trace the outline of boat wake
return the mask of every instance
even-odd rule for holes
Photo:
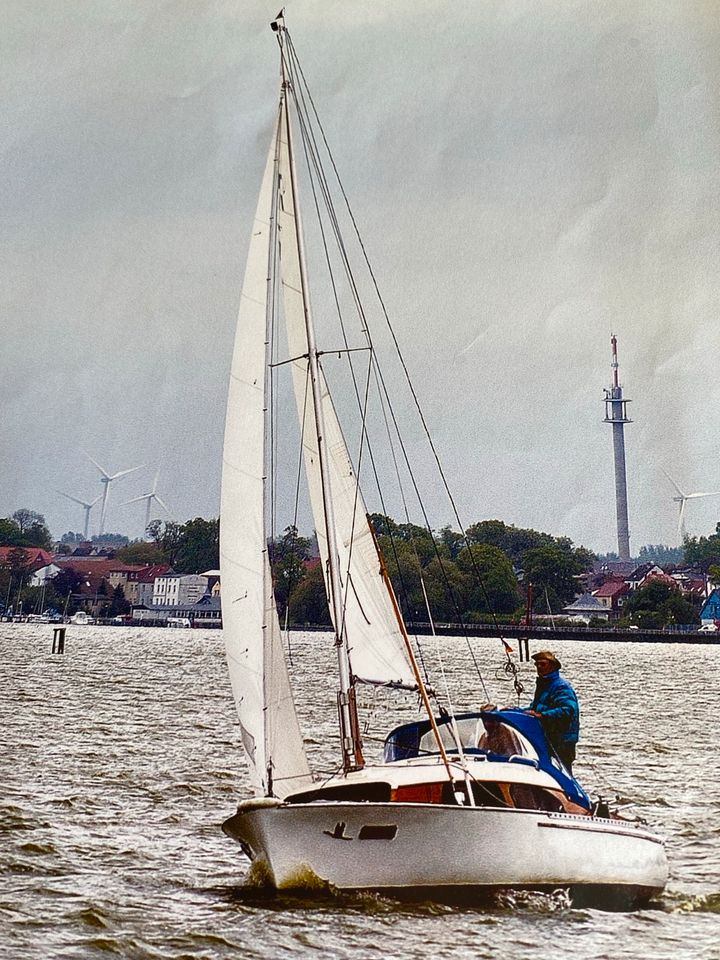
[[[572,899],[568,888],[560,888],[551,891],[517,890],[506,890],[496,893],[493,898],[496,906],[505,910],[519,910],[543,913],[554,912],[569,909],[573,906]]]
[[[661,902],[664,911],[672,913],[701,913],[720,914],[720,891],[702,895],[673,894],[664,896]]]

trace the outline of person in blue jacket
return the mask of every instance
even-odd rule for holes
[[[537,671],[536,691],[527,712],[540,719],[548,742],[570,773],[576,754],[576,745],[579,738],[579,706],[577,696],[571,684],[560,675],[561,663],[552,651],[541,651],[532,655]]]

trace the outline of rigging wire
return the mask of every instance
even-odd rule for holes
[[[366,318],[337,218],[328,182],[320,158],[316,140],[305,102],[302,84],[298,84],[295,69],[299,64],[291,52],[291,63],[288,72],[291,79],[293,97],[296,107],[309,177],[323,249],[341,330],[356,399],[361,417],[361,432],[353,509],[352,530],[356,530],[357,511],[359,500],[363,450],[367,449],[368,454],[383,508],[386,510],[374,455],[367,428],[370,376],[372,368],[373,346],[368,335]],[[370,357],[362,400],[355,367],[350,355],[351,351],[345,321],[340,303],[317,193],[320,190],[345,272],[361,324],[361,328],[368,340]],[[429,685],[429,677],[419,642],[415,639],[426,681]],[[347,597],[351,584],[348,574],[343,607],[343,616],[347,608]],[[401,568],[393,540],[393,549],[399,572]],[[351,539],[349,562],[352,554],[352,543]]]
[[[459,604],[449,578],[448,573],[438,546],[433,536],[428,517],[411,466],[405,444],[400,431],[381,370],[378,365],[376,371],[381,387],[379,394],[386,425],[389,434],[389,424],[387,420],[386,402],[392,419],[398,444],[402,452],[407,470],[425,521],[426,528],[430,532],[434,550],[445,585],[446,590],[456,612],[457,620],[463,633],[474,668],[487,697],[487,689],[483,675],[473,649],[469,641]],[[402,493],[405,512],[409,522],[409,517],[406,500]],[[390,445],[394,457],[394,446],[391,441]],[[402,492],[402,481],[398,481]]]
[[[303,407],[303,415],[301,424],[295,490],[294,510],[292,528],[293,532],[290,544],[290,555],[294,554],[298,538],[297,533],[297,527],[302,469],[303,446],[306,426],[306,413],[308,405],[307,401],[310,377],[310,370],[308,365],[306,373],[304,402]],[[297,584],[293,584],[288,578],[284,628],[286,635],[286,640],[291,666],[293,662],[290,640],[289,619],[290,601]]]
[[[515,667],[516,690],[519,686],[518,695],[522,690],[522,685],[517,676],[517,668],[510,658],[511,648],[505,643],[485,585],[464,526],[460,518],[456,503],[451,491],[435,445],[431,435],[400,346],[393,327],[372,266],[326,136],[291,38],[288,33],[287,38],[288,48],[293,58],[307,94],[319,130],[349,216],[382,313],[389,331],[419,418],[456,521],[467,546],[475,577],[480,586],[486,601],[492,620],[503,646],[507,662]],[[369,327],[365,324],[366,334],[370,340]],[[471,646],[466,633],[467,644]]]
[[[312,175],[312,165],[310,159],[312,147],[309,141],[308,129],[304,121],[304,114],[299,102],[296,90],[297,86],[293,66],[294,61],[290,58],[289,74],[291,82],[291,89],[300,121],[301,138],[307,167],[310,172],[310,184],[327,267],[346,350],[349,356],[349,343],[347,337],[341,308],[316,189],[316,182]],[[342,602],[342,621],[339,628],[340,635],[344,635],[349,592],[352,587],[350,571],[358,511],[362,462],[367,436],[366,426],[370,379],[370,365],[369,363],[363,402],[361,404],[355,377],[354,366],[350,360],[350,366],[353,377],[353,382],[361,414],[361,432],[357,457],[357,468],[355,472],[355,488],[351,526],[351,534],[345,575],[344,594]]]
[[[374,349],[370,336],[364,309],[337,217],[328,181],[320,158],[318,146],[305,101],[303,85],[311,99],[306,82],[298,84],[295,69],[305,80],[294,50],[290,48],[290,55],[292,62],[293,93],[298,115],[322,241],[344,342],[357,403],[362,417],[362,438],[366,438],[368,453],[375,482],[383,512],[387,516],[387,509],[375,459],[367,430],[368,390],[369,385],[366,380],[365,400],[361,401],[354,364],[350,355],[349,342],[337,292],[337,287],[329,256],[326,236],[321,217],[315,187],[316,178],[324,200],[325,206],[361,325],[361,330],[367,338],[372,360]],[[409,594],[404,579],[393,532],[389,530],[389,536],[405,603],[409,607]],[[425,676],[426,682],[430,682],[419,637],[414,636],[415,643]],[[396,470],[402,497],[405,501],[399,474]],[[360,464],[356,473],[358,485],[360,476]],[[391,454],[395,457],[392,441],[390,441]],[[312,170],[316,173],[313,179]]]
[[[377,381],[382,384],[381,399],[383,394],[389,407],[407,469],[428,529],[445,584],[458,615],[473,664],[487,696],[487,688],[464,623],[441,555],[438,548],[395,416],[384,376],[375,355],[368,324],[350,265],[346,248],[342,238],[326,175],[319,159],[319,151],[305,101],[304,87],[349,215],[408,386],[445,490],[467,547],[475,578],[481,589],[506,655],[505,671],[513,673],[515,689],[519,696],[523,688],[518,677],[517,667],[510,657],[511,649],[504,640],[470,541],[463,526],[402,353],[383,300],[369,259],[310,92],[289,35],[285,32],[290,64],[289,73],[302,136],[303,145],[327,262],[345,345],[349,347],[319,206],[315,182],[322,194],[361,323],[361,327],[370,347],[370,365],[374,367]],[[376,467],[367,431],[369,375],[366,381],[364,399],[361,403],[352,357],[347,354],[356,396],[363,417],[359,456],[361,460],[366,440],[375,479],[381,492]],[[352,525],[354,530],[357,510],[360,470],[359,466],[356,476],[356,491]],[[426,677],[427,670],[417,636],[415,640]],[[432,620],[425,585],[420,575],[429,616]],[[409,523],[409,513],[400,480],[401,493]],[[348,581],[343,606],[343,624],[347,601]],[[390,539],[396,559],[397,550],[392,534]],[[417,544],[412,545],[417,558]],[[284,57],[285,46],[280,45]],[[314,167],[316,178],[311,175]]]

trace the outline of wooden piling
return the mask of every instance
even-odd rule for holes
[[[62,627],[55,627],[53,631],[53,635],[52,654],[64,654],[66,629],[63,625]]]
[[[529,581],[527,587],[526,608],[525,625],[530,629],[532,625],[533,586]],[[522,636],[518,638],[518,649],[520,662],[529,662],[530,658],[529,653],[529,636]]]

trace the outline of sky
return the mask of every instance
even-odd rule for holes
[[[677,508],[664,469],[688,492],[720,490],[719,164],[720,23],[715,3],[674,0],[635,3],[581,0],[393,0],[290,0],[286,18],[361,228],[464,522],[491,518],[560,535],[600,552],[617,548],[611,434],[604,417],[603,388],[610,385],[610,334],[618,336],[620,374],[633,421],[626,429],[631,546],[677,542]],[[1,162],[0,516],[24,506],[44,514],[54,535],[82,528],[82,511],[56,491],[91,500],[102,491],[90,455],[110,473],[144,465],[113,488],[105,528],[141,536],[145,505],[122,503],[148,491],[158,470],[158,491],[176,520],[217,516],[227,382],[245,255],[278,95],[276,42],[268,27],[278,8],[251,0],[75,0],[5,1],[0,10]],[[689,534],[708,535],[720,517],[720,496],[690,503],[685,520]],[[438,502],[436,528],[453,520]]]

